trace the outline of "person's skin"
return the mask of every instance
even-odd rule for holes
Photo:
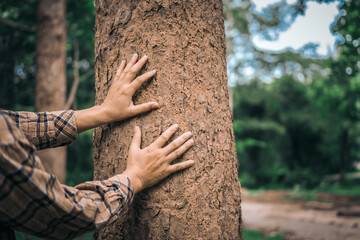
[[[178,128],[178,124],[174,124],[161,135],[154,143],[143,149],[140,148],[141,142],[141,132],[139,127],[134,128],[135,133],[129,151],[126,170],[122,174],[127,176],[130,179],[131,185],[135,193],[152,186],[176,171],[180,171],[193,165],[195,161],[191,160],[175,164],[170,163],[180,156],[192,146],[194,142],[191,138],[192,132],[185,133],[163,148],[164,145],[175,132]],[[104,101],[101,105],[74,112],[77,120],[78,133],[85,131],[91,128],[97,127],[103,124],[122,120],[160,107],[157,102],[150,102],[138,105],[133,104],[132,98],[137,89],[145,82],[153,76],[156,72],[155,70],[148,72],[136,77],[137,74],[146,62],[149,57],[145,56],[138,61],[138,57],[135,53],[127,65],[124,60],[121,64],[111,85],[108,93]],[[117,176],[110,178],[116,180]]]

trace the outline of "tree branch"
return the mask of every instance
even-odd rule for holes
[[[77,40],[75,43],[74,56],[74,79],[70,94],[69,95],[68,99],[65,105],[65,109],[70,109],[70,107],[72,107],[75,102],[75,99],[77,90],[79,83],[79,48]]]
[[[20,24],[14,21],[10,20],[0,17],[0,23],[1,23],[7,26],[14,28],[14,29],[26,32],[35,33],[36,29],[36,27],[34,26],[23,26]]]

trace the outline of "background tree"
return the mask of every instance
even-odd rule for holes
[[[183,158],[196,160],[194,167],[170,178],[150,189],[139,194],[135,199],[126,222],[120,221],[99,231],[97,235],[99,239],[158,239],[173,238],[196,239],[200,238],[215,239],[219,238],[234,239],[241,239],[240,185],[236,173],[237,165],[228,96],[226,71],[225,40],[222,4],[220,0],[202,1],[179,1],[173,0],[156,2],[116,1],[96,1],[95,47],[96,103],[101,103],[114,76],[117,67],[122,59],[136,52],[140,55],[148,54],[149,58],[147,69],[157,69],[157,76],[134,98],[135,104],[151,100],[159,101],[160,109],[132,120],[108,125],[94,130],[94,173],[96,179],[102,179],[124,171],[126,163],[126,157],[133,132],[133,125],[139,125],[143,130],[143,147],[151,143],[165,129],[173,123],[178,123],[182,131],[189,130],[193,132],[195,145]]]
[[[66,101],[66,0],[46,1],[48,0],[38,0],[37,17],[36,50],[36,71],[35,94],[35,112],[46,111],[64,110]],[[65,183],[66,171],[66,166],[67,152],[66,147],[58,147],[60,148],[48,149],[37,152],[43,163],[45,168],[51,173],[55,174],[61,182]]]
[[[2,74],[2,79],[0,82],[0,91],[1,95],[0,104],[1,108],[20,111],[35,111],[34,104],[34,98],[36,59],[36,37],[37,7],[38,1],[21,1],[5,0],[0,2],[0,54],[2,57],[0,61],[0,70]],[[66,69],[67,89],[71,89],[74,76],[74,55],[76,42],[79,42],[79,61],[78,65],[79,75],[79,86],[76,92],[76,104],[79,109],[83,109],[93,105],[95,93],[93,93],[94,85],[93,79],[94,73],[93,67],[94,49],[94,36],[93,29],[95,18],[94,3],[90,1],[81,2],[77,1],[68,1],[67,4],[66,29],[68,33],[66,44]],[[78,136],[78,140],[68,147],[68,151],[67,176],[66,180],[68,184],[75,185],[92,178],[93,174],[92,159],[92,149],[91,145],[92,131],[88,131]],[[11,25],[5,24],[4,21],[14,23]]]

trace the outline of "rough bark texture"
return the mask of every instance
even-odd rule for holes
[[[175,174],[152,188],[144,191],[137,195],[126,219],[119,219],[113,224],[97,232],[97,239],[241,239],[241,230],[240,185],[237,175],[237,163],[232,126],[232,115],[229,105],[229,98],[227,86],[224,27],[222,4],[221,0],[191,0],[187,1],[175,0],[140,1],[96,0],[95,46],[96,104],[102,102],[113,79],[117,68],[122,59],[128,58],[136,51],[140,56],[147,54],[150,58],[145,70],[157,69],[157,75],[140,89],[134,98],[135,104],[154,100],[159,102],[161,108],[157,110],[132,119],[94,129],[94,179],[103,179],[122,172],[125,168],[128,150],[133,134],[133,128],[136,124],[142,128],[142,147],[149,145],[166,129],[173,123],[178,123],[180,127],[177,136],[188,130],[192,131],[195,144],[181,159],[194,159],[196,163],[192,168]]]
[[[36,50],[36,74],[35,97],[35,111],[48,111],[63,110],[65,106],[66,92],[66,22],[66,0],[38,0],[38,16],[36,37],[37,35]],[[65,147],[44,150],[37,152],[47,171],[56,175],[60,181],[64,183],[66,174],[66,156],[67,152]]]

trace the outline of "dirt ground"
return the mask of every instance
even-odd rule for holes
[[[328,199],[327,203],[321,202],[312,202],[284,200],[284,198],[288,193],[284,191],[267,191],[258,196],[250,196],[244,191],[243,196],[242,209],[243,229],[255,229],[266,233],[270,235],[275,235],[283,230],[283,236],[293,240],[360,240],[360,217],[351,216],[345,217],[337,215],[343,209],[349,209],[358,208],[354,205],[358,205],[358,199],[335,196],[331,195],[331,198],[336,200]],[[330,196],[326,195],[327,199]]]

